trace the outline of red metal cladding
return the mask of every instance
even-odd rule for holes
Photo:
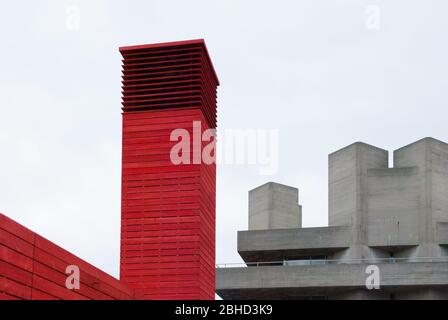
[[[33,232],[3,215],[0,213],[0,300],[56,300],[60,299],[67,300],[112,300],[135,299],[134,290],[116,279]],[[66,284],[67,277],[66,268],[71,265],[78,266],[80,273],[80,284],[79,289],[67,289]]]
[[[122,183],[121,267],[121,280],[135,289],[139,296],[148,299],[214,299],[215,289],[215,216],[216,164],[195,163],[174,165],[170,158],[170,152],[177,141],[170,141],[171,131],[178,129],[188,130],[193,147],[193,121],[200,121],[202,131],[216,127],[216,94],[219,83],[203,40],[186,41],[119,48],[123,58],[123,150]],[[206,142],[201,142],[200,149],[205,146]]]

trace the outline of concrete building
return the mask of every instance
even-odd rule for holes
[[[389,167],[388,151],[360,142],[355,143],[329,155],[329,223],[328,227],[302,228],[298,189],[270,182],[249,192],[249,231],[238,231],[238,252],[245,262],[244,266],[223,265],[217,267],[217,293],[224,299],[438,299],[448,299],[448,144],[432,138],[426,138],[394,151],[393,167]],[[379,288],[368,289],[367,284],[379,284]]]

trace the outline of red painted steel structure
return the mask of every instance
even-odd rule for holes
[[[0,300],[86,300],[127,300],[135,298],[133,290],[123,283],[63,249],[3,215],[0,213]],[[65,272],[68,265],[75,265],[79,267],[80,273],[80,285],[79,290],[71,290],[66,287],[67,274]]]
[[[0,299],[30,299],[34,300],[55,299],[75,300],[86,299],[214,299],[215,287],[215,218],[216,168],[215,164],[198,163],[175,165],[170,161],[170,151],[175,142],[170,141],[170,133],[176,129],[186,129],[190,134],[193,151],[201,151],[208,141],[196,145],[193,141],[193,121],[199,121],[202,132],[210,128],[216,128],[216,89],[219,83],[203,40],[188,41],[119,48],[123,56],[123,152],[122,199],[121,282],[10,219],[0,213]],[[67,278],[66,269],[70,265],[79,266],[81,284],[79,290],[71,290],[64,286]]]
[[[203,40],[186,41],[119,48],[123,58],[123,124],[122,203],[121,260],[120,272],[122,281],[134,288],[139,295],[146,299],[214,299],[215,291],[215,214],[216,170],[215,164],[196,163],[175,165],[170,161],[170,150],[176,142],[169,141],[171,132],[176,129],[186,129],[193,140],[193,121],[200,121],[202,130],[216,127],[216,94],[219,83]],[[202,142],[198,147],[202,148],[206,143]]]

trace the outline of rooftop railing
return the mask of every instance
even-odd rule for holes
[[[439,262],[448,262],[448,256],[446,257],[426,257],[390,258],[376,258],[354,259],[306,259],[294,260],[272,261],[253,262],[243,263],[227,263],[217,264],[215,268],[230,268],[253,267],[280,266],[301,266],[320,265],[343,264],[379,264],[386,263],[390,264],[394,263],[398,263]]]

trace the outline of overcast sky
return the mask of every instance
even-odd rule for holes
[[[392,150],[426,136],[448,141],[448,44],[448,1],[374,0],[236,1],[115,1],[111,0],[29,1],[2,2],[0,13],[1,64],[0,75],[0,211],[109,273],[118,276],[119,260],[121,141],[120,85],[121,61],[118,46],[201,38],[205,39],[221,83],[218,102],[220,130],[227,128],[245,128],[278,129],[280,137],[279,170],[274,176],[263,176],[255,166],[218,166],[217,190],[217,262],[241,262],[236,251],[236,231],[247,229],[247,191],[270,180],[299,187],[305,227],[327,225],[327,154],[356,141],[361,141]],[[71,19],[79,13],[79,25]]]

